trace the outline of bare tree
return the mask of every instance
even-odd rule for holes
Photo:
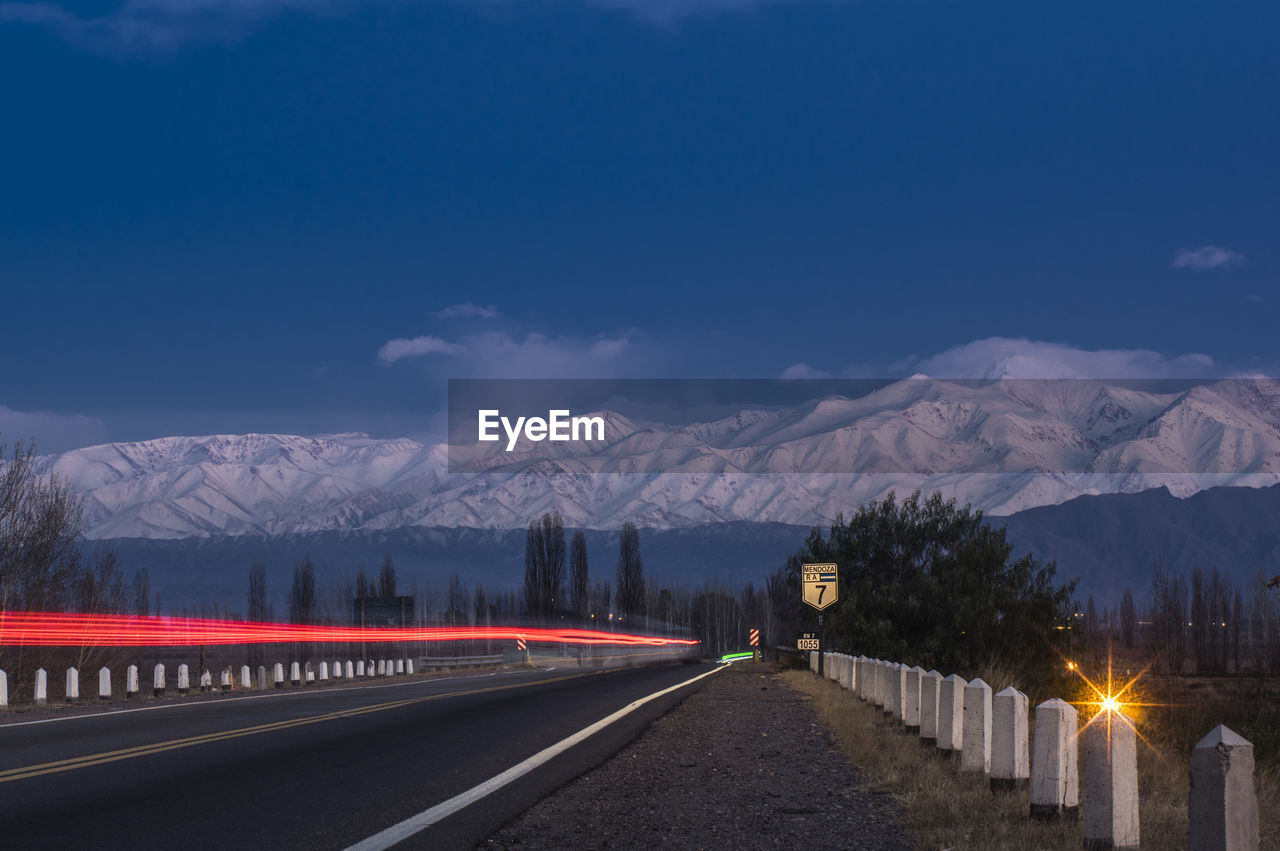
[[[524,587],[526,611],[533,617],[544,622],[551,616],[562,599],[565,558],[563,520],[559,512],[547,513],[530,523],[526,535]]]
[[[1238,585],[1234,588],[1231,610],[1230,628],[1231,640],[1231,652],[1234,669],[1237,673],[1241,671],[1241,640],[1244,627],[1244,609],[1242,595]]]
[[[377,597],[392,597],[397,595],[397,584],[395,567],[391,556],[388,552],[384,558],[377,580]]]
[[[570,574],[569,593],[569,608],[577,619],[581,620],[586,616],[589,603],[589,584],[587,551],[585,537],[582,531],[578,530],[572,536],[569,553]]]
[[[82,502],[66,482],[52,475],[45,477],[36,472],[34,444],[18,442],[8,461],[0,462],[0,610],[58,611],[65,609],[71,598],[74,584],[81,573],[79,542],[82,518]],[[0,443],[0,459],[4,458],[6,447]]]
[[[637,527],[631,521],[623,524],[619,545],[619,554],[616,571],[617,595],[618,612],[625,617],[644,616],[645,582]]]
[[[1136,624],[1136,612],[1133,595],[1127,587],[1123,593],[1119,611],[1119,618],[1122,641],[1126,649],[1133,649]]]
[[[291,623],[304,624],[311,623],[314,614],[316,598],[315,569],[308,553],[295,567],[292,586],[290,592],[290,604],[289,615]]]
[[[1187,586],[1184,578],[1169,571],[1158,558],[1154,566],[1153,577],[1152,622],[1151,639],[1154,651],[1164,662],[1169,673],[1181,674],[1185,659],[1185,641],[1187,617]]]
[[[309,624],[313,622],[316,603],[316,584],[314,566],[308,553],[295,567],[293,581],[290,592],[289,620],[292,624]],[[310,654],[310,646],[304,642],[297,648],[302,660],[306,661]]]
[[[146,616],[150,613],[150,584],[149,573],[146,568],[141,568],[135,571],[133,582],[133,610],[135,614]]]

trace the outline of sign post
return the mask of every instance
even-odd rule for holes
[[[833,563],[814,563],[801,565],[802,601],[818,610],[819,640],[818,672],[820,677],[825,676],[824,656],[826,651],[825,632],[823,611],[839,599],[838,578],[838,566]]]

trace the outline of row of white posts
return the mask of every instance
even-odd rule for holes
[[[333,680],[414,674],[413,659],[391,659],[347,661],[335,660],[331,668],[326,660],[314,666],[309,661],[303,665],[295,661],[290,664],[288,681],[294,688],[306,683],[324,682]],[[233,682],[232,668],[221,671],[220,690],[227,693],[237,686],[240,690],[254,689],[250,666],[241,665],[238,684]],[[67,702],[77,702],[80,698],[80,671],[72,666],[66,673],[65,697]],[[36,670],[34,701],[36,705],[45,705],[48,700],[48,675],[44,668]],[[139,693],[139,673],[137,665],[130,665],[125,672],[125,698],[136,698]],[[166,690],[167,681],[165,664],[155,664],[152,677],[153,696],[162,697]],[[113,694],[111,671],[103,666],[98,675],[100,700],[109,700]],[[188,665],[180,664],[177,670],[176,686],[179,693],[184,695],[190,692],[190,674]],[[277,689],[284,688],[286,681],[284,664],[275,663],[270,681]],[[0,669],[0,710],[9,706],[7,673]],[[268,670],[265,665],[257,668],[256,688],[264,690],[269,687]],[[202,692],[213,691],[213,676],[206,670],[199,676],[198,685]]]
[[[967,682],[961,677],[861,656],[826,652],[823,667],[826,675],[859,698],[880,708],[944,757],[958,759],[960,771],[985,774],[993,792],[1029,788],[1031,817],[1039,819],[1078,818],[1079,802],[1078,749],[1083,742],[1085,782],[1084,840],[1090,848],[1136,848],[1140,845],[1136,731],[1132,720],[1116,710],[1102,712],[1080,730],[1077,709],[1056,697],[1035,707],[1035,736],[1028,750],[1029,705],[1027,696],[1011,687],[994,694],[981,678]],[[1194,746],[1190,763],[1189,849],[1257,850],[1260,842],[1252,744],[1221,724]],[[810,669],[819,671],[818,652],[810,652]]]

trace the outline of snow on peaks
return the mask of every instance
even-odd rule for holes
[[[586,443],[556,457],[529,451],[483,455],[468,474],[448,474],[446,446],[353,433],[310,436],[259,434],[177,437],[95,446],[39,459],[40,471],[57,475],[86,496],[85,521],[88,536],[174,538],[223,534],[252,535],[391,529],[407,526],[521,527],[540,512],[557,508],[571,524],[614,529],[627,519],[660,528],[739,520],[819,524],[887,492],[934,488],[993,513],[1007,513],[1088,493],[1166,486],[1181,495],[1219,484],[1273,484],[1280,473],[1280,385],[1273,381],[1220,381],[1163,393],[1089,380],[952,382],[921,379],[894,382],[858,398],[832,396],[773,410],[748,409],[710,421],[667,427],[599,410],[607,422],[604,444]]]

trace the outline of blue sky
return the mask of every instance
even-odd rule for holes
[[[97,0],[88,4],[0,2],[0,188],[0,440],[36,436],[45,449],[177,433],[364,430],[377,434],[425,433],[450,376],[709,376],[975,374],[1016,353],[1076,364],[1076,373],[1215,374],[1276,371],[1280,353],[1274,285],[1280,272],[1280,94],[1279,7],[1272,3],[1067,4],[704,0],[432,0],[425,2],[314,0]]]

